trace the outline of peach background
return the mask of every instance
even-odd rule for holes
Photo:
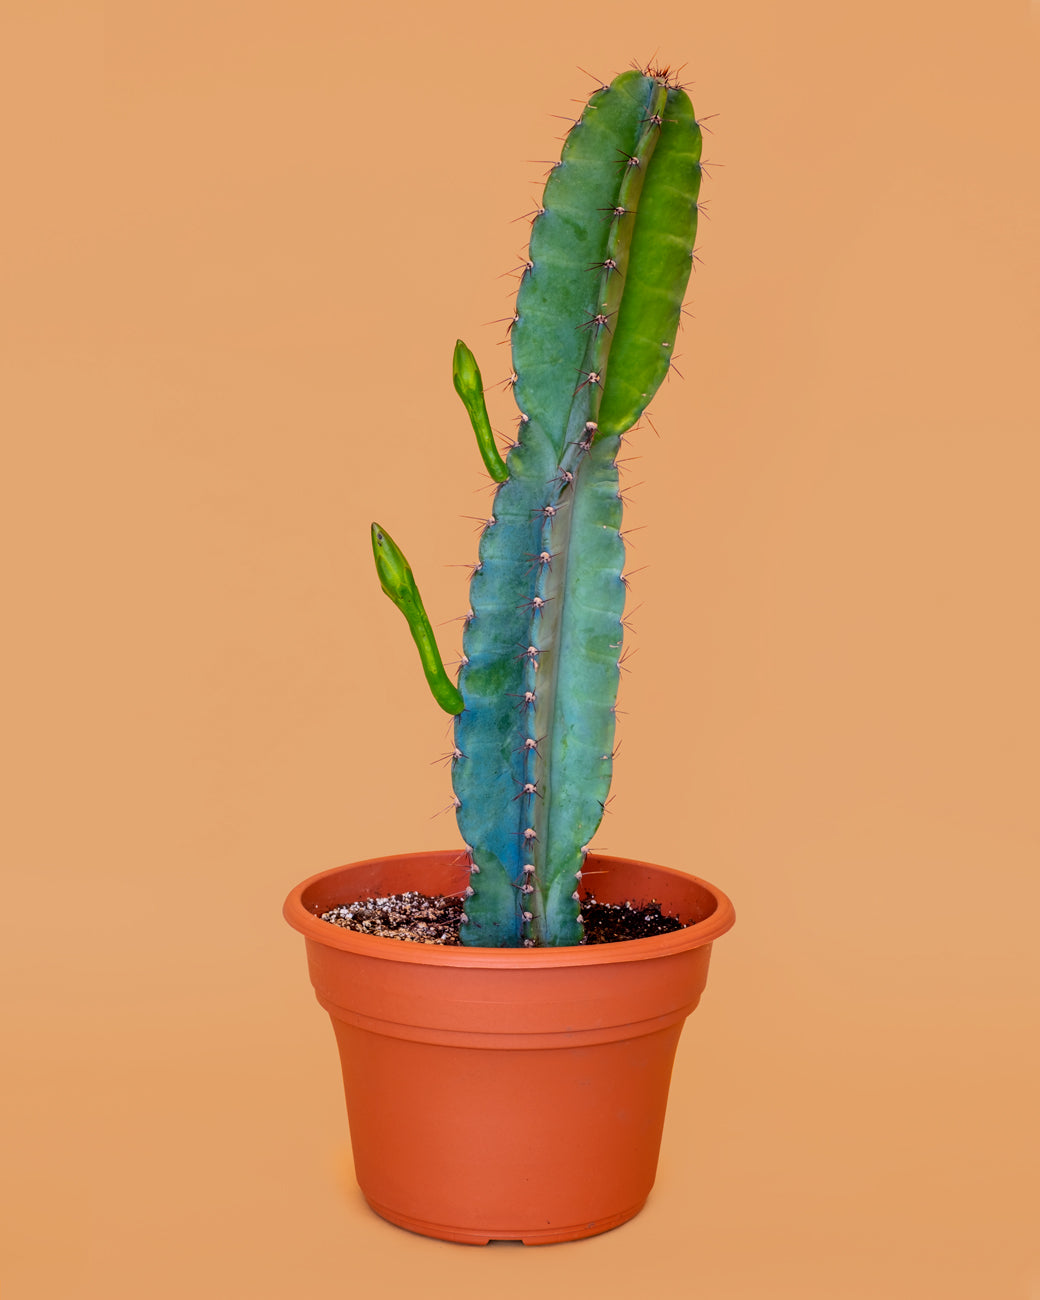
[[[5,589],[4,1135],[0,1278],[2,1299],[459,1295],[701,1296],[715,1300],[1038,1300],[1038,888],[1037,257],[1040,12],[1036,4],[904,0],[587,7],[547,0],[511,7],[218,0],[4,0],[3,372]],[[397,1231],[365,1212],[352,1180],[332,1034],[307,985],[302,943],[280,920],[281,898],[302,877],[345,860],[458,842],[447,804],[445,718],[428,699],[405,628],[372,575],[367,524],[380,519],[410,553],[447,655],[456,653],[466,574],[487,497],[449,369],[457,335],[476,349],[490,384],[509,371],[501,325],[527,227],[509,221],[532,208],[574,96],[653,52],[685,68],[716,164],[678,369],[631,448],[635,632],[613,806],[598,847],[696,871],[730,892],[739,912],[680,1051],[658,1187],[644,1215],[610,1236],[556,1248],[452,1248]],[[508,428],[508,398],[496,393],[492,421]]]

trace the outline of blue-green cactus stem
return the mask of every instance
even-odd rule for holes
[[[512,337],[515,397],[521,412],[518,444],[510,453],[473,578],[459,684],[466,706],[456,719],[457,760],[453,769],[459,824],[475,865],[462,940],[478,945],[573,944],[582,940],[576,880],[586,848],[600,821],[610,784],[624,593],[616,456],[620,435],[638,419],[666,372],[689,271],[697,216],[700,134],[685,94],[657,76],[629,71],[592,97],[547,181],[519,291]]]
[[[373,543],[383,588],[406,615],[436,699],[456,719],[452,772],[460,830],[472,854],[471,895],[466,900],[462,942],[479,946],[572,945],[582,941],[578,882],[587,847],[600,822],[611,779],[625,587],[617,456],[621,436],[636,423],[668,371],[697,230],[701,139],[689,99],[662,71],[628,71],[592,95],[547,179],[524,266],[511,328],[513,393],[520,413],[516,440],[504,462],[494,443],[479,368],[471,351],[459,340],[453,359],[453,383],[468,412],[485,467],[498,486],[471,581],[458,689],[448,682],[407,562],[383,531],[373,528]]]

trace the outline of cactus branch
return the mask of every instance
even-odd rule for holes
[[[456,342],[453,360],[453,380],[454,386],[468,413],[485,467],[494,481],[503,482],[508,476],[508,469],[498,450],[491,427],[485,400],[481,374],[474,355],[461,339]]]
[[[447,713],[454,715],[460,713],[464,707],[463,697],[446,672],[433,632],[410,567],[403,553],[387,532],[374,522],[371,527],[372,544],[378,577],[383,591],[403,613],[419,652],[424,673],[435,700]]]

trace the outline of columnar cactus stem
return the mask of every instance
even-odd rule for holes
[[[532,233],[512,326],[513,392],[520,411],[519,437],[504,463],[493,442],[476,361],[461,340],[456,348],[452,377],[471,419],[484,463],[498,486],[471,583],[457,701],[444,689],[410,572],[382,585],[409,620],[437,701],[456,717],[453,775],[459,825],[474,862],[462,941],[482,946],[556,945],[582,942],[577,886],[586,849],[600,822],[610,783],[625,589],[617,456],[621,436],[637,422],[669,369],[697,226],[701,136],[688,97],[662,70],[628,71],[593,94],[550,174]]]

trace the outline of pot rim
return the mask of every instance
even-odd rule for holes
[[[324,921],[302,901],[306,893],[324,881],[355,868],[366,869],[420,857],[458,857],[458,850],[422,850],[410,853],[385,855],[328,869],[306,878],[290,891],[282,907],[285,920],[309,941],[331,948],[373,958],[422,965],[490,969],[535,969],[551,967],[592,966],[657,959],[707,945],[733,927],[736,912],[730,899],[715,885],[693,874],[623,856],[589,853],[588,864],[624,863],[697,884],[715,900],[715,907],[706,918],[671,933],[609,944],[524,949],[468,946],[459,947],[409,942],[353,931]]]

